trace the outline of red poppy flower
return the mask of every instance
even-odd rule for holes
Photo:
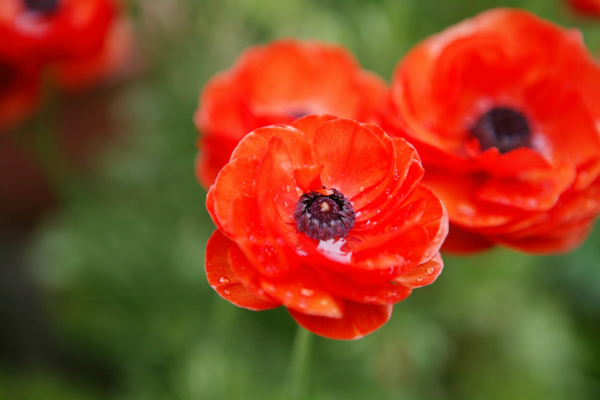
[[[458,251],[479,250],[498,243],[532,253],[548,253],[568,251],[581,244],[589,232],[600,210],[600,69],[588,53],[577,30],[566,30],[524,11],[507,9],[497,9],[480,14],[418,44],[397,67],[394,74],[387,129],[406,135],[419,151],[427,172],[424,180],[442,199],[449,212],[451,227],[445,249]]]
[[[0,61],[0,134],[1,134],[27,117],[35,110],[39,101],[40,91],[39,73],[35,68],[32,70],[18,69],[10,65]]]
[[[389,319],[394,304],[406,298],[414,288],[430,284],[440,274],[443,264],[438,250],[447,233],[447,216],[440,201],[431,190],[419,183],[423,173],[419,158],[413,147],[401,138],[392,139],[377,126],[324,115],[310,115],[294,121],[291,126],[277,125],[257,129],[242,140],[208,192],[207,207],[218,228],[208,241],[206,253],[206,270],[209,283],[222,297],[239,306],[253,310],[264,310],[284,305],[300,325],[317,334],[334,339],[357,339],[375,330]]]
[[[0,54],[13,63],[41,63],[52,60],[83,57],[97,52],[101,47],[107,30],[116,12],[116,5],[113,0],[3,0],[0,4]]]
[[[567,0],[570,6],[576,11],[582,14],[586,14],[587,15],[596,17],[600,17],[600,0]]]
[[[280,40],[264,46],[251,47],[240,56],[232,69],[219,73],[207,83],[200,96],[200,105],[194,117],[197,128],[202,134],[200,142],[201,151],[196,166],[196,174],[201,184],[208,188],[214,181],[220,169],[225,165],[238,142],[249,132],[260,127],[278,123],[289,124],[300,116],[313,113],[327,113],[364,122],[375,122],[375,111],[383,99],[387,89],[384,81],[373,73],[363,70],[351,54],[342,47],[310,41]]]

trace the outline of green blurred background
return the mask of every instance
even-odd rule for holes
[[[7,230],[0,245],[1,290],[0,295],[0,399],[284,399],[284,385],[296,325],[283,308],[257,313],[240,309],[221,299],[208,285],[203,271],[204,246],[214,227],[204,207],[205,193],[196,182],[193,173],[197,134],[191,121],[201,87],[215,73],[230,66],[245,47],[283,37],[315,38],[345,45],[363,65],[388,80],[397,61],[418,41],[482,10],[500,6],[521,7],[564,26],[580,28],[591,51],[600,56],[600,22],[573,15],[561,0],[346,0],[140,0],[129,3],[142,57],[140,72],[126,81],[77,96],[52,94],[37,117],[10,135],[18,135],[38,153],[58,201],[27,228]],[[566,256],[534,257],[498,249],[476,257],[456,258],[447,256],[444,272],[433,286],[416,290],[411,297],[396,306],[391,322],[360,341],[344,342],[315,338],[306,385],[306,399],[600,399],[600,233],[597,228],[583,247]],[[87,145],[84,155],[85,166],[64,161],[65,146],[55,139],[67,125],[84,137],[91,130],[109,130],[112,138]]]

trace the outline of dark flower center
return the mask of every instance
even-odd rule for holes
[[[529,124],[524,115],[519,112],[512,109],[499,107],[493,109],[481,116],[475,125],[471,129],[471,133],[479,140],[481,149],[485,150],[495,146],[501,154],[521,147],[529,146],[531,133]]]
[[[48,14],[52,13],[57,10],[58,4],[58,0],[24,0],[26,7],[30,10]]]
[[[328,189],[324,187],[321,189],[303,194],[298,201],[294,214],[298,230],[309,237],[319,240],[326,240],[334,238],[342,238],[347,236],[350,229],[354,226],[355,218],[355,213],[351,204],[343,195],[343,194],[335,189]]]

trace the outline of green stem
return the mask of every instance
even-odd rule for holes
[[[298,326],[293,343],[287,379],[287,394],[286,398],[290,400],[298,400],[303,397],[308,386],[308,368],[312,346],[314,340],[314,336],[310,331]]]

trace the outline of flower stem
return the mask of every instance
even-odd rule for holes
[[[308,386],[308,368],[312,346],[314,340],[314,336],[310,331],[298,326],[294,339],[292,349],[287,379],[287,394],[286,398],[290,400],[299,400],[303,397]]]

